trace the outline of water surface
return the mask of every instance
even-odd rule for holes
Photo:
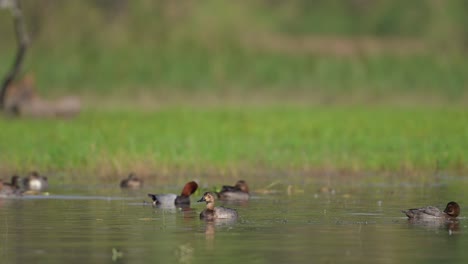
[[[190,208],[153,208],[145,192],[158,188],[149,186],[144,190],[133,192],[124,192],[112,184],[95,187],[65,186],[54,186],[46,196],[26,196],[21,198],[0,200],[0,251],[1,263],[210,263],[338,263],[342,262],[359,263],[427,263],[454,262],[465,263],[468,259],[468,221],[465,217],[468,201],[465,191],[468,181],[462,177],[446,177],[434,183],[389,182],[369,183],[356,182],[336,183],[327,190],[318,186],[303,186],[306,191],[288,193],[284,190],[274,194],[254,193],[251,200],[246,203],[233,203],[224,205],[238,210],[240,217],[239,221],[206,223],[197,217],[205,204],[194,202],[200,198],[203,190],[195,194]],[[443,208],[449,200],[455,200],[461,204],[462,212],[459,222],[454,225],[410,224],[399,210],[429,204]],[[174,187],[174,192],[180,192],[179,188]]]

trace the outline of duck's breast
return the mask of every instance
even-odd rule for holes
[[[213,210],[205,209],[200,213],[200,219],[202,219],[210,221],[215,219],[214,212]]]
[[[29,180],[29,189],[32,190],[37,191],[41,191],[47,188],[47,183],[41,179],[31,179],[33,180]]]

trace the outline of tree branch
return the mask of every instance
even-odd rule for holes
[[[6,76],[2,84],[0,92],[0,109],[4,109],[5,98],[7,91],[10,86],[11,82],[14,81],[21,69],[22,63],[24,59],[29,42],[29,38],[25,28],[23,13],[21,9],[20,0],[10,0],[9,4],[7,5],[10,9],[13,17],[16,36],[18,48],[15,60],[10,71]]]

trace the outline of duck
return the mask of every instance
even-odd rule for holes
[[[158,205],[166,206],[183,205],[190,205],[190,195],[191,195],[197,190],[198,186],[198,185],[195,181],[191,181],[187,183],[186,183],[180,195],[172,194],[148,194],[148,196],[152,198],[153,202],[153,206]]]
[[[236,182],[235,186],[226,186],[228,185],[223,186],[221,190],[217,195],[219,199],[224,200],[228,200],[226,201],[233,200],[244,201],[249,200],[250,197],[249,192],[249,188],[245,180],[240,180]]]
[[[46,190],[48,187],[48,181],[47,177],[42,176],[41,177],[37,171],[32,171],[27,177],[23,179],[23,184],[25,189],[30,191],[34,191],[38,192]]]
[[[10,183],[5,183],[4,181],[3,185],[5,186],[9,186],[17,190],[20,190],[21,189],[20,182],[20,177],[16,174],[12,176],[11,179]]]
[[[457,218],[460,213],[460,207],[457,202],[452,201],[447,204],[445,209],[442,211],[436,207],[432,206],[428,206],[420,208],[410,209],[401,211],[406,214],[409,219],[428,220],[433,219],[444,219],[448,220]]]
[[[138,189],[142,188],[143,184],[143,180],[139,179],[134,173],[130,173],[128,176],[128,178],[122,180],[120,184],[120,187],[123,188],[134,189]]]
[[[215,207],[215,199],[216,195],[214,193],[210,192],[205,192],[201,199],[197,202],[206,202],[206,207],[200,214],[200,219],[206,220],[208,221],[212,221],[216,219],[236,219],[238,218],[238,214],[236,210],[230,208],[220,207]]]
[[[15,175],[11,177],[11,183],[6,183],[2,181],[4,180],[0,180],[0,196],[10,196],[21,195],[21,190],[19,184],[19,176]]]

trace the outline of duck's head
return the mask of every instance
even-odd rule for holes
[[[39,178],[39,173],[36,171],[31,171],[28,176],[31,178]]]
[[[241,180],[240,180],[236,183],[235,187],[246,193],[249,193],[249,188],[246,182],[247,181]]]
[[[181,193],[181,196],[183,196],[187,197],[194,193],[197,189],[198,188],[198,184],[194,181],[192,181],[187,183],[186,183]]]
[[[458,204],[456,202],[452,201],[448,203],[444,211],[446,214],[452,217],[457,217],[460,213],[460,208]]]
[[[138,179],[134,173],[130,173],[128,176],[128,179],[131,180],[133,179],[138,180]]]
[[[211,203],[215,201],[215,195],[213,193],[209,192],[205,192],[202,198],[196,202],[202,202]]]

